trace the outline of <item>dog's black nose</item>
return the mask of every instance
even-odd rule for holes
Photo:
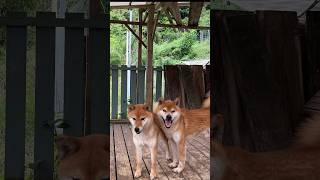
[[[139,128],[135,127],[137,128],[134,129],[137,134],[139,132]]]
[[[166,120],[171,120],[172,118],[172,116],[171,115],[167,115],[166,118]]]

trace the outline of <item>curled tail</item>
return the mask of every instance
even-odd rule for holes
[[[309,117],[304,124],[299,128],[297,132],[296,145],[305,147],[308,146],[315,146],[320,145],[320,114],[313,114],[310,119]]]
[[[202,108],[210,108],[210,96],[204,100],[202,104]]]

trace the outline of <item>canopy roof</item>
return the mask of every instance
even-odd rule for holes
[[[299,15],[303,12],[311,5],[316,1],[314,0],[228,0],[231,2],[241,7],[242,9],[251,11],[258,10],[273,10],[292,11],[296,11]],[[320,10],[320,3],[319,3],[311,10]]]

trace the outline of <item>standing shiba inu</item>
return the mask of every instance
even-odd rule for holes
[[[173,162],[168,165],[172,168],[174,168],[173,171],[179,173],[183,170],[185,166],[186,156],[186,137],[190,135],[198,133],[210,128],[210,109],[209,111],[210,103],[210,97],[204,101],[202,108],[190,110],[179,108],[179,100],[178,98],[173,101],[171,100],[164,100],[161,98],[155,103],[153,111],[158,117],[158,119],[163,123],[160,123],[163,130],[169,141],[169,145],[171,149],[173,157]]]
[[[132,126],[133,141],[135,145],[136,151],[136,170],[134,176],[136,177],[140,177],[142,168],[141,165],[142,161],[143,145],[147,145],[151,152],[151,168],[150,179],[153,179],[157,177],[157,172],[156,168],[157,158],[158,139],[159,137],[163,139],[165,143],[166,155],[167,160],[169,157],[168,141],[165,136],[161,129],[157,123],[158,122],[155,118],[153,113],[148,111],[148,106],[141,104],[137,104],[135,105],[128,105],[128,118]]]

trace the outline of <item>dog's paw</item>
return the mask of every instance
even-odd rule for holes
[[[171,162],[173,163],[169,163],[168,165],[170,168],[174,168],[178,166],[178,162]]]
[[[150,175],[150,180],[153,180],[157,178],[157,173],[151,172]]]
[[[166,161],[171,161],[172,160],[169,154],[166,154]]]
[[[141,170],[136,170],[134,176],[136,178],[140,177],[141,175]]]
[[[175,168],[172,170],[176,173],[178,173],[182,172],[183,168],[179,166]]]

